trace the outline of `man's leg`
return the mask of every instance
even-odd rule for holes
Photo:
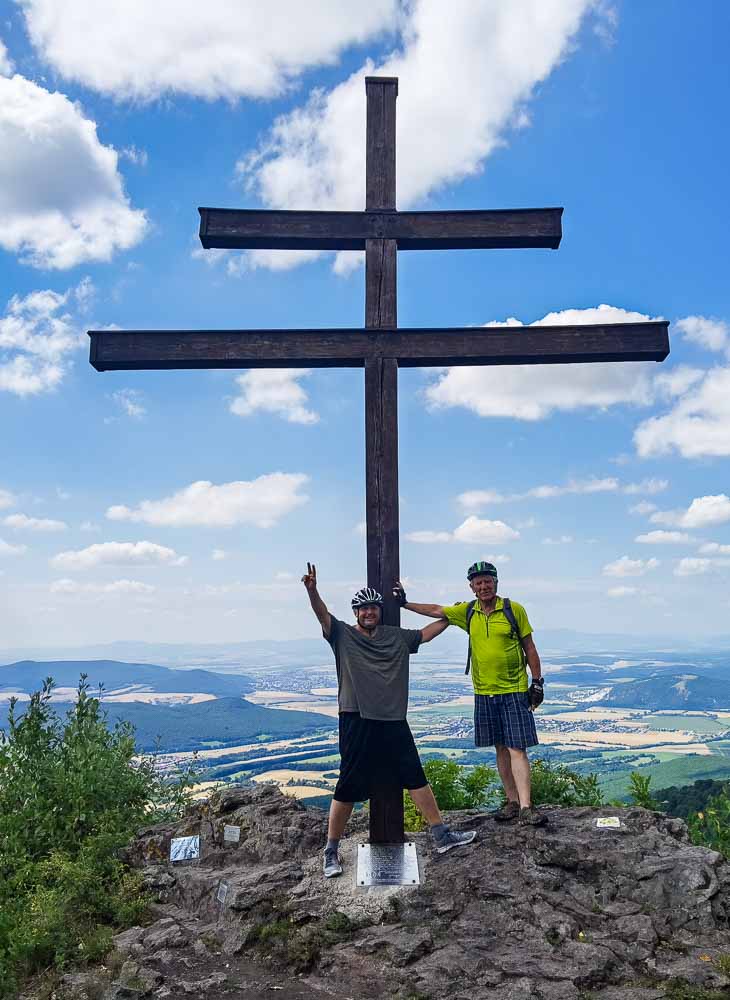
[[[508,747],[502,749],[506,750],[509,761],[509,772],[513,787],[521,808],[530,807],[531,801],[530,763],[526,750]]]
[[[497,767],[506,797],[509,802],[519,802],[520,798],[517,785],[513,774],[512,763],[511,750],[502,744],[497,744],[496,749],[496,755]]]
[[[328,823],[328,838],[324,854],[323,872],[326,878],[334,877],[342,874],[342,867],[338,855],[339,843],[352,812],[354,803],[348,802],[342,802],[333,798],[330,807]]]
[[[414,803],[426,820],[430,827],[436,826],[442,824],[442,817],[430,785],[426,785],[421,788],[413,789],[409,789],[409,795]]]
[[[339,841],[342,837],[353,809],[354,803],[342,802],[332,799],[329,813],[328,826],[328,841]]]

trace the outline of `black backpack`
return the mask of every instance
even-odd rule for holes
[[[504,597],[502,611],[507,620],[510,625],[510,638],[520,640],[519,631],[515,616],[512,607],[511,600]],[[471,664],[471,643],[470,634],[471,622],[475,612],[476,600],[471,600],[468,605],[466,616],[466,629],[469,639],[465,675],[469,675]]]

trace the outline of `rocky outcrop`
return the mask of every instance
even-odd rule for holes
[[[425,835],[418,835],[421,886],[363,890],[353,884],[357,835],[342,842],[343,878],[325,881],[320,870],[325,817],[268,786],[227,789],[192,810],[180,825],[148,829],[130,848],[129,859],[143,870],[147,886],[156,897],[154,924],[120,933],[115,946],[124,965],[107,997],[264,997],[276,988],[282,997],[387,997],[465,1000],[569,1000],[589,995],[601,1000],[649,1000],[666,995],[698,998],[697,990],[727,991],[730,983],[730,865],[720,854],[690,844],[682,821],[640,809],[544,808],[550,824],[538,829],[498,823],[482,812],[452,814],[452,826],[479,831],[472,846],[433,856]],[[167,861],[171,836],[201,836],[201,859],[172,865]],[[597,817],[619,814],[621,828],[597,828]],[[224,840],[225,825],[240,827],[238,843]]]

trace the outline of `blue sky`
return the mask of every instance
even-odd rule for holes
[[[346,615],[349,595],[364,579],[363,377],[361,371],[96,373],[88,364],[87,328],[361,326],[364,307],[363,268],[355,255],[302,256],[201,251],[197,238],[197,206],[360,209],[364,201],[364,74],[399,75],[398,205],[403,209],[565,206],[563,246],[549,250],[402,253],[399,257],[399,323],[405,327],[494,323],[664,317],[671,321],[672,354],[664,364],[403,371],[400,376],[401,565],[413,599],[451,601],[465,596],[464,568],[477,558],[493,558],[500,568],[500,592],[525,604],[539,639],[541,627],[690,636],[730,631],[730,336],[726,254],[727,80],[725,52],[730,10],[710,0],[637,4],[567,0],[442,3],[435,0],[256,4],[127,3],[122,13],[89,0],[21,0],[0,3],[0,453],[0,630],[5,646],[70,644],[128,639],[207,642],[308,636],[316,632],[299,579],[307,559],[317,561],[322,592],[334,611]]]

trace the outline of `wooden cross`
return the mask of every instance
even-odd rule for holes
[[[662,360],[669,354],[668,323],[662,322],[569,326],[398,329],[396,273],[397,250],[556,247],[560,245],[562,208],[439,212],[401,212],[396,210],[396,166],[395,113],[398,79],[367,76],[366,201],[365,212],[289,211],[200,208],[200,239],[205,248],[260,249],[366,250],[365,329],[149,331],[91,331],[90,362],[98,371],[203,368],[365,367],[367,579],[385,598],[384,623],[399,625],[401,612],[390,592],[399,574],[397,367]],[[403,842],[402,790],[384,789],[371,800],[370,840],[377,843]]]

